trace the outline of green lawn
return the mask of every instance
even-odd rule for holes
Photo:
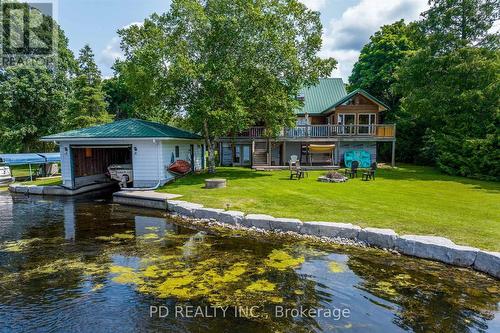
[[[164,187],[158,191],[182,194],[184,200],[203,204],[208,207],[230,209],[256,213],[264,213],[279,217],[295,217],[307,221],[320,221],[349,222],[365,227],[391,228],[402,234],[420,234],[445,236],[460,244],[465,244],[500,252],[500,183],[481,181],[443,175],[432,168],[409,165],[405,165],[395,169],[378,169],[376,181],[363,182],[359,178],[340,184],[316,182],[316,178],[325,172],[317,171],[309,173],[309,177],[301,180],[289,180],[289,171],[259,172],[244,168],[219,168],[216,177],[228,178],[228,187],[224,189],[204,189],[204,178],[213,177],[206,174],[188,176]]]
[[[62,185],[61,176],[57,176],[55,177],[39,178],[39,179],[32,181],[23,182],[20,184],[27,185],[48,186]],[[8,186],[0,186],[0,192],[4,191],[8,191]]]
[[[36,180],[24,182],[21,184],[25,185],[29,185],[46,186],[51,186],[60,185],[62,184],[61,177],[59,176],[55,177],[40,178]]]
[[[18,165],[14,166],[11,166],[11,173],[13,177],[27,177],[31,174],[30,173],[29,165]],[[33,175],[37,169],[38,171],[39,165],[31,165]]]

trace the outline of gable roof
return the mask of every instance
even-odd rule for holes
[[[337,101],[328,108],[325,111],[325,112],[332,108],[336,107],[345,103],[348,101],[357,94],[360,94],[371,100],[377,104],[385,109],[389,109],[389,107],[381,101],[364,90],[360,88],[358,88],[353,91]]]
[[[131,119],[125,119],[106,124],[85,128],[73,130],[43,137],[41,141],[54,141],[63,139],[102,138],[168,138],[191,139],[202,139],[199,135],[170,126],[158,123],[133,118]]]
[[[364,90],[359,88],[348,94],[341,78],[322,78],[317,85],[305,88],[304,88],[298,93],[304,97],[304,105],[294,112],[298,115],[302,115],[306,113],[310,115],[320,115],[336,107],[345,103],[357,94],[361,94],[380,106],[385,109],[389,109],[388,106],[381,101]]]
[[[320,114],[346,95],[347,93],[345,86],[341,78],[322,78],[317,85],[301,89],[300,94],[304,95],[304,106],[295,111],[296,114]]]

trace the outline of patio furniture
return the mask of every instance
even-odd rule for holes
[[[290,180],[294,179],[295,177],[298,181],[299,180],[304,177],[305,173],[303,169],[300,167],[300,163],[297,161],[295,165],[290,164],[289,168],[290,170]]]
[[[377,169],[377,163],[375,162],[373,162],[370,167],[370,169],[362,174],[362,180],[369,181],[367,180],[371,179],[375,180],[375,172]]]
[[[296,155],[291,155],[290,158],[289,165],[295,165],[298,161],[298,156]]]
[[[352,178],[357,178],[357,172],[359,164],[359,162],[357,161],[352,161],[350,169],[345,169],[344,174],[349,177]]]

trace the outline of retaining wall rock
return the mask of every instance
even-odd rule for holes
[[[357,239],[359,233],[361,229],[361,227],[347,223],[343,223],[321,222],[313,221],[311,222],[304,222],[301,227],[300,232],[306,234],[319,237],[323,237],[351,239]]]
[[[471,247],[457,245],[447,238],[432,236],[405,235],[397,238],[395,248],[400,252],[409,255],[417,257],[436,260],[453,265],[466,267],[467,266],[471,266],[475,260],[479,249]]]
[[[348,223],[319,222],[315,221],[302,223],[299,219],[287,218],[275,218],[269,215],[259,214],[245,214],[239,211],[225,211],[221,209],[204,208],[202,205],[179,200],[168,200],[165,205],[168,210],[185,216],[203,219],[215,219],[223,223],[247,227],[253,227],[264,230],[291,231],[319,237],[340,238],[358,240],[373,246],[388,249],[395,249],[404,254],[416,257],[434,260],[457,266],[471,266],[477,270],[491,275],[500,279],[500,253],[483,251],[472,247],[458,245],[446,238],[433,236],[408,235],[400,236],[391,229],[368,228],[362,229],[358,226]],[[29,191],[26,186],[19,189],[11,185],[10,191]],[[126,204],[131,204],[131,199],[122,201]],[[122,203],[120,197],[115,197],[118,203]],[[161,208],[159,204],[153,208]]]
[[[391,229],[369,228],[364,228],[359,232],[358,239],[368,244],[374,246],[389,249],[394,249],[396,240],[398,237],[397,233]]]
[[[167,202],[167,206],[169,210],[179,214],[182,215],[190,217],[194,217],[194,210],[196,209],[203,208],[203,205],[188,202],[184,201],[180,201],[168,200]]]
[[[271,221],[273,221],[276,219],[272,216],[263,214],[249,214],[245,216],[243,223],[244,225],[249,227],[253,227],[265,230],[272,230],[271,227]]]
[[[237,211],[224,211],[220,213],[219,214],[219,218],[221,222],[233,225],[241,225],[243,224],[244,216],[245,216],[243,212]]]
[[[225,211],[223,209],[205,208],[197,208],[193,210],[194,214],[194,217],[198,219],[212,219],[219,220],[220,218],[220,213]]]
[[[270,221],[270,226],[272,230],[276,230],[286,232],[288,231],[299,232],[303,224],[301,220],[297,219],[289,218],[274,218],[276,219]]]
[[[489,274],[495,277],[500,279],[500,252],[496,252],[478,251],[473,267],[478,270]]]

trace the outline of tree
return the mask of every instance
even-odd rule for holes
[[[115,76],[108,79],[103,80],[102,88],[105,95],[105,99],[107,106],[107,112],[111,115],[116,119],[124,119],[129,118],[134,116],[133,102],[133,98],[130,92],[120,76]]]
[[[80,51],[77,61],[78,67],[76,71],[76,77],[72,80],[73,92],[73,97],[70,104],[69,111],[65,120],[66,129],[71,129],[91,126],[111,121],[111,117],[106,111],[106,104],[104,94],[102,87],[101,74],[94,60],[94,55],[89,45],[85,45]]]
[[[417,51],[418,32],[414,24],[405,24],[403,19],[392,24],[383,26],[370,38],[370,42],[363,47],[358,60],[353,67],[353,71],[349,79],[349,90],[360,88],[364,89],[387,103],[390,109],[384,115],[384,121],[390,123],[398,123],[398,142],[397,157],[398,161],[414,162],[413,158],[419,146],[415,144],[422,135],[419,131],[420,125],[415,122],[413,115],[400,108],[401,93],[395,87],[397,80],[396,74],[399,67]],[[389,159],[391,154],[390,147],[382,144],[379,148],[379,156]]]
[[[419,24],[425,34],[422,40],[421,49],[402,66],[398,74],[400,79],[399,86],[403,94],[402,107],[407,112],[411,112],[420,124],[425,124],[425,132],[421,139],[420,156],[431,163],[435,163],[442,170],[448,173],[481,178],[500,178],[500,163],[498,158],[499,112],[499,97],[500,85],[498,77],[500,64],[498,44],[490,43],[495,39],[488,32],[493,22],[492,18],[498,17],[499,6],[489,8],[492,1],[449,0],[445,2],[441,1],[431,1],[433,6],[424,15],[424,19]]]
[[[22,152],[54,148],[38,141],[41,136],[51,134],[62,129],[62,117],[66,112],[71,91],[69,80],[74,74],[76,67],[74,56],[68,46],[68,40],[63,31],[53,19],[46,15],[41,15],[42,22],[37,28],[37,37],[49,45],[55,32],[57,36],[56,51],[54,55],[44,55],[48,62],[27,61],[30,57],[24,57],[24,63],[20,63],[0,69],[0,152]],[[25,27],[21,17],[14,15],[4,15],[2,24],[9,26],[9,30],[4,29],[1,41],[4,52],[8,49],[8,41],[10,37],[7,33],[20,33]],[[14,3],[22,8],[29,9],[28,4]],[[30,55],[29,50],[23,50],[24,54]]]
[[[52,134],[61,129],[60,119],[67,106],[66,100],[67,92],[62,82],[55,77],[46,67],[39,65],[22,65],[8,68],[5,72],[0,75],[0,151],[11,152],[28,152],[35,151],[44,145],[38,141],[41,136]]]
[[[499,18],[499,12],[500,4],[499,0],[429,0],[431,8],[421,15],[425,18],[420,23],[423,33],[427,36],[425,43],[432,53],[443,53],[467,46],[498,46],[498,33],[493,34],[488,31]]]
[[[160,110],[171,110],[185,115],[191,128],[203,134],[209,155],[209,172],[215,172],[215,142],[218,137],[238,132],[257,122],[265,125],[269,136],[275,135],[282,126],[291,125],[294,119],[294,110],[299,104],[296,97],[301,87],[313,84],[322,76],[329,76],[336,63],[333,59],[321,60],[316,54],[320,50],[322,28],[318,13],[309,10],[297,0],[265,0],[254,2],[243,0],[174,0],[169,13],[151,16],[142,27],[134,26],[120,32],[127,63],[123,66],[128,87],[137,87],[143,82],[141,94],[135,95],[139,103],[152,104]]]
[[[415,53],[417,47],[414,36],[415,33],[412,25],[406,25],[403,19],[392,24],[383,26],[374,35],[370,37],[370,42],[363,47],[358,60],[355,64],[351,75],[349,78],[350,90],[361,88],[366,90],[375,96],[385,101],[392,110],[398,107],[401,96],[399,92],[395,90],[393,85],[397,81],[395,74],[397,70],[406,59]]]

